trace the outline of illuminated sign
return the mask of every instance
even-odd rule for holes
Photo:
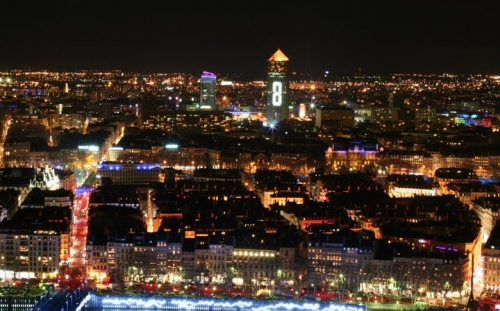
[[[203,71],[202,76],[202,78],[216,78],[216,75],[213,73],[207,71]]]
[[[169,144],[165,145],[165,148],[168,149],[178,149],[179,145],[178,147],[178,144]]]
[[[274,81],[272,85],[272,105],[275,106],[281,106],[282,102],[282,97],[283,87],[282,82],[278,81]]]

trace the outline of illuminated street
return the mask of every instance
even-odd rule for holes
[[[88,202],[91,189],[90,188],[80,187],[74,192],[76,193],[73,214],[72,231],[69,263],[71,268],[77,268],[84,272],[85,269],[85,252],[87,233],[88,225],[87,227],[88,215]]]

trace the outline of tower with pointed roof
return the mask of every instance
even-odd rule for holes
[[[288,68],[288,62],[289,60],[279,48],[268,60],[267,73],[267,85],[266,89],[267,97],[267,107],[266,105],[267,113],[267,124],[271,126],[276,124],[281,121],[288,119],[289,93]]]

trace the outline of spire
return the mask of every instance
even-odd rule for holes
[[[269,60],[270,61],[289,61],[289,60],[285,55],[279,48],[271,57]]]
[[[476,302],[473,295],[473,288],[474,266],[474,254],[472,254],[472,267],[470,283],[470,293],[465,310],[470,311],[476,311],[477,309]]]

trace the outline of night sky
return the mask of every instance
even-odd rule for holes
[[[112,0],[87,1],[75,0],[8,1],[0,3],[0,70],[22,69],[39,70],[120,69],[124,71],[151,72],[177,72],[196,73],[205,70],[217,73],[235,72],[265,78],[266,60],[279,48],[289,57],[292,70],[318,76],[327,69],[334,75],[352,75],[360,69],[365,74],[415,73],[500,74],[500,1],[378,0],[353,0],[289,1],[161,0],[116,1]]]

